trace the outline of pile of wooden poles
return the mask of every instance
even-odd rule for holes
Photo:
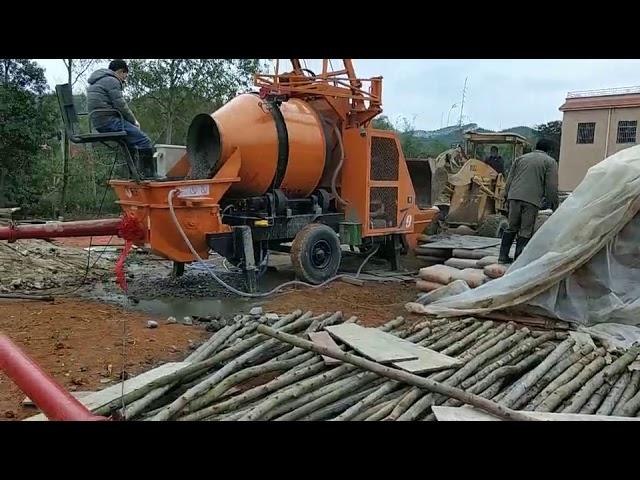
[[[237,316],[236,322],[221,329],[187,358],[190,365],[100,409],[98,413],[119,415],[129,420],[337,420],[435,420],[431,407],[435,405],[457,406],[480,399],[501,409],[634,416],[640,409],[640,372],[628,369],[640,351],[640,346],[621,354],[609,354],[602,348],[588,344],[580,345],[566,332],[533,330],[510,323],[464,319],[429,319],[416,323],[398,317],[378,328],[406,340],[463,360],[463,366],[418,377],[407,373],[389,376],[383,371],[395,370],[377,364],[376,368],[348,363],[348,347],[341,347],[346,354],[342,364],[327,366],[321,355],[308,349],[307,334],[337,323],[358,321],[355,317],[344,320],[340,312],[317,315],[297,311],[272,321],[265,317]],[[297,338],[299,347],[275,337],[279,331],[282,337]]]

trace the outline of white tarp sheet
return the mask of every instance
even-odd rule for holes
[[[457,316],[483,313],[518,305],[521,309],[589,327],[597,324],[612,323],[640,326],[640,197],[640,146],[634,146],[611,156],[589,170],[584,180],[533,237],[519,258],[509,268],[506,275],[475,289],[439,300],[423,307],[423,312],[442,316]],[[639,334],[630,336],[640,339],[640,328],[631,328]],[[624,336],[629,344],[629,327]]]

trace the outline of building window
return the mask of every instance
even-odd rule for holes
[[[618,121],[617,138],[617,144],[636,143],[636,139],[637,121],[633,120],[633,121]]]
[[[595,122],[589,122],[585,123],[578,123],[577,136],[577,144],[593,144],[594,142],[595,126]]]

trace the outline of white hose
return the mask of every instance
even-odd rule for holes
[[[286,282],[265,293],[250,293],[241,291],[226,283],[214,273],[203,259],[199,255],[186,235],[176,216],[173,204],[173,196],[180,191],[174,188],[168,195],[168,202],[171,217],[178,231],[192,254],[204,268],[217,282],[228,290],[240,296],[252,298],[260,298],[269,296],[279,291],[288,286],[295,285],[305,286],[313,289],[322,287],[338,279],[346,277],[357,278],[360,274],[363,267],[368,261],[377,251],[379,247],[377,246],[364,260],[357,271],[355,277],[344,274],[337,275],[317,285],[313,285],[308,283],[296,280]]]

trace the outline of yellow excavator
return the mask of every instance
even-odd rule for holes
[[[438,222],[433,222],[427,233],[433,234],[465,226],[477,235],[489,237],[500,237],[508,224],[507,219],[504,214],[506,176],[513,160],[523,154],[525,149],[532,147],[524,136],[513,133],[488,133],[469,131],[464,134],[464,143],[442,153],[435,159],[412,159],[408,161],[416,189],[420,189],[418,200],[438,207],[440,211]],[[499,173],[481,159],[483,147],[508,145],[508,152],[505,152],[505,164],[504,173]]]

